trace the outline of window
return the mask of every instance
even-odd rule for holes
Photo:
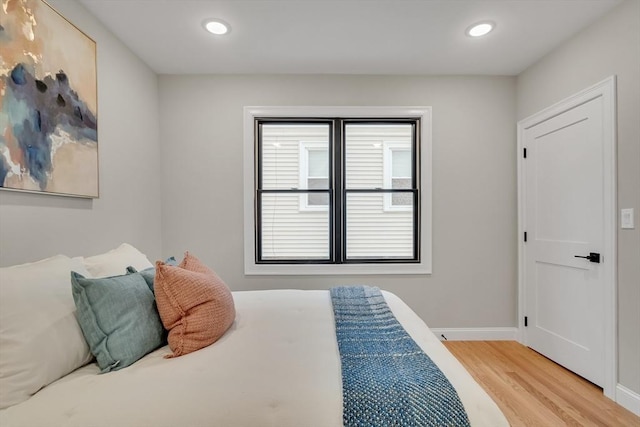
[[[385,187],[395,189],[410,189],[412,182],[412,171],[411,167],[412,155],[410,141],[395,141],[384,143],[384,171]],[[385,194],[385,211],[402,211],[411,210],[412,202],[410,195],[402,193]]]
[[[344,209],[346,220],[345,234],[346,252],[344,257],[346,261],[366,260],[380,262],[418,262],[420,258],[419,249],[419,205],[420,189],[418,183],[419,164],[414,164],[413,159],[417,158],[419,143],[416,130],[419,126],[419,121],[414,119],[400,119],[393,121],[369,119],[363,122],[359,120],[347,120],[344,125],[344,133],[343,144],[345,153],[344,164],[345,185],[343,190],[345,197]],[[407,185],[402,189],[392,187],[392,180],[386,179],[385,174],[387,170],[385,148],[389,139],[397,140],[399,146],[405,147],[408,161],[404,173],[408,174]],[[407,202],[402,211],[392,211],[386,208],[386,201],[398,198]]]
[[[324,189],[329,188],[329,158],[328,145],[325,143],[319,143],[301,142],[299,150],[300,158],[299,157],[300,173],[299,188],[318,189]],[[329,199],[328,194],[318,193],[300,195],[300,211],[307,211],[326,210],[329,204]]]
[[[245,271],[249,274],[277,274],[430,273],[430,178],[422,172],[430,150],[429,133],[423,129],[430,126],[430,110],[389,109],[390,113],[365,115],[367,109],[314,107],[260,109],[247,107],[245,111],[245,222]]]

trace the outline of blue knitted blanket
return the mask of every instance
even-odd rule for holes
[[[343,397],[343,426],[396,426],[400,427],[413,426],[469,426],[469,420],[456,391],[441,371],[413,340],[393,315],[379,289],[365,286],[351,287],[337,287],[330,290],[336,322],[336,332],[342,367]]]

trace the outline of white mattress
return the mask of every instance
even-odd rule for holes
[[[46,387],[27,401],[0,411],[0,425],[4,427],[19,426],[89,426],[122,427],[229,426],[326,427],[342,425],[342,401],[340,359],[335,334],[332,307],[328,291],[273,290],[265,291],[233,292],[237,316],[232,328],[215,344],[199,351],[173,359],[162,358],[169,352],[168,347],[160,348],[126,369],[101,375],[96,364],[87,365]],[[440,368],[457,390],[473,426],[508,426],[506,419],[493,401],[431,332],[417,315],[394,294],[383,292],[391,310],[412,337]]]

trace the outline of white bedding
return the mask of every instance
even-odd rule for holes
[[[221,340],[206,348],[178,358],[164,359],[169,347],[160,348],[124,370],[101,374],[96,364],[87,365],[49,385],[25,402],[0,411],[0,427],[22,426],[141,427],[238,426],[325,427],[342,426],[342,401],[340,359],[336,339],[329,291],[273,290],[233,292],[237,316],[234,324]],[[441,369],[458,392],[473,426],[501,427],[509,425],[498,407],[409,307],[396,296],[383,291],[389,307],[410,335]]]

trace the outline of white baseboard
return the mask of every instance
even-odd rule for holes
[[[633,391],[622,385],[618,384],[616,388],[616,402],[623,407],[638,416],[640,416],[640,394]]]
[[[511,340],[516,341],[518,329],[515,327],[495,327],[491,328],[431,328],[431,330],[440,340],[463,341],[488,341]]]

